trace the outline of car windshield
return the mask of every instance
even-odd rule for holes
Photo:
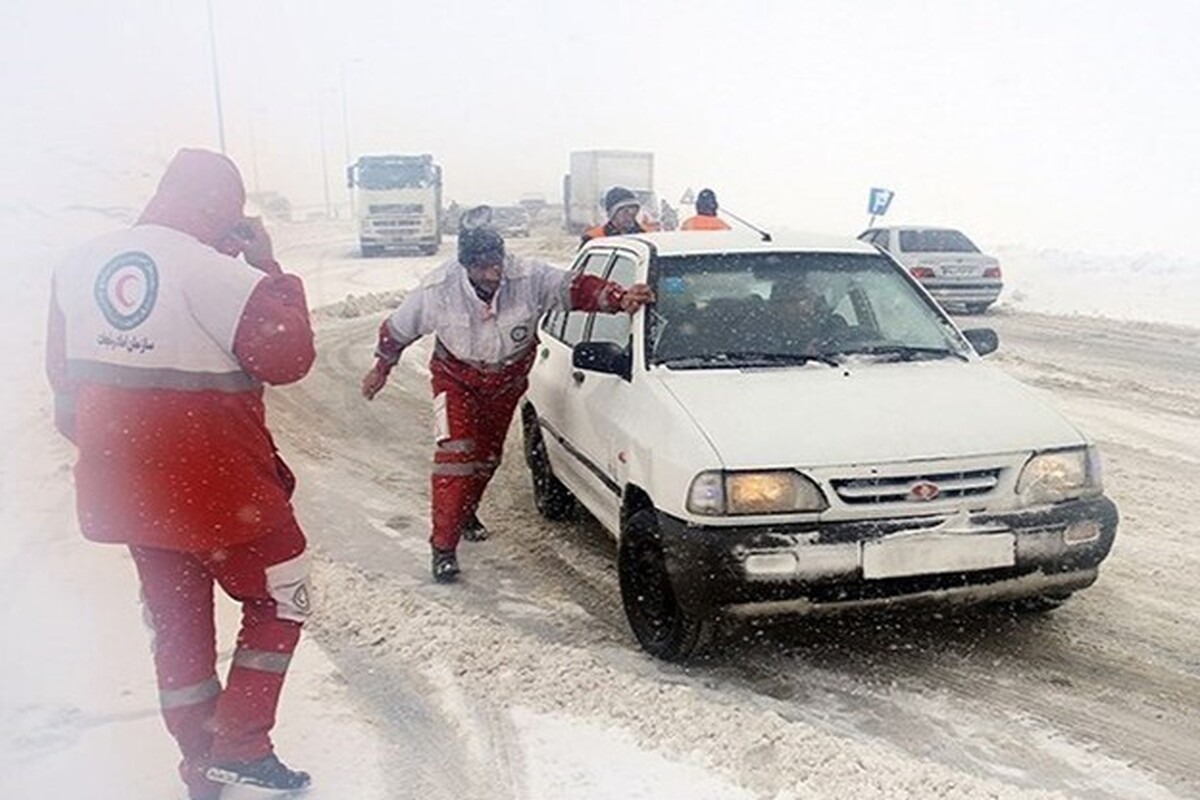
[[[980,251],[964,234],[956,230],[935,230],[901,230],[899,236],[900,251],[905,252],[965,252],[976,253]]]
[[[878,358],[965,358],[965,347],[948,321],[931,307],[887,259],[873,255],[822,253],[745,253],[659,257],[654,261],[653,282],[658,299],[648,324],[649,362],[679,368],[752,365],[767,367],[809,362],[833,363],[856,354]]]

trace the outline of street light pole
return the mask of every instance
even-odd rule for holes
[[[212,0],[206,0],[208,22],[209,26],[209,41],[217,119],[219,148],[221,153],[225,153],[226,149],[218,65]]]
[[[340,86],[342,106],[342,121],[344,144],[344,168],[348,168],[352,162],[351,140],[348,119],[347,65],[353,63],[361,63],[361,59],[343,59],[340,63]],[[351,217],[355,216],[354,196],[351,188],[347,187]]]

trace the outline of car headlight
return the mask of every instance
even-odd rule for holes
[[[1016,489],[1018,496],[1028,505],[1059,502],[1101,493],[1102,487],[1099,456],[1094,447],[1074,449],[1036,454],[1026,463],[1018,479]]]
[[[797,472],[789,470],[773,471],[734,472],[710,471],[699,474],[693,481],[689,491],[687,507],[690,512],[706,516],[771,514],[824,511],[829,505],[820,489],[812,480]]]

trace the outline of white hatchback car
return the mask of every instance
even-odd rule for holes
[[[722,614],[777,615],[930,600],[944,603],[1015,599],[1045,609],[1092,583],[1116,536],[1117,509],[1102,493],[1097,455],[1084,435],[1024,386],[980,360],[998,341],[990,329],[960,331],[903,268],[857,240],[764,242],[737,232],[650,234],[592,240],[579,254],[573,269],[626,284],[645,280],[656,289],[657,303],[631,317],[580,312],[549,313],[540,323],[538,352],[523,410],[524,445],[538,508],[547,518],[563,518],[577,500],[619,540],[619,584],[631,629],[645,650],[665,659],[683,659],[705,650]]]
[[[875,245],[892,256],[916,278],[942,306],[962,308],[969,313],[981,313],[997,300],[1003,286],[1001,269],[997,259],[984,253],[962,232],[949,228],[901,226],[871,228],[859,235],[859,239]]]

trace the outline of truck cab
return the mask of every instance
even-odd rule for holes
[[[362,256],[369,257],[380,255],[387,251],[417,251],[426,255],[436,254],[441,242],[442,175],[440,166],[434,163],[431,155],[364,155],[347,168],[347,185],[351,192]]]

